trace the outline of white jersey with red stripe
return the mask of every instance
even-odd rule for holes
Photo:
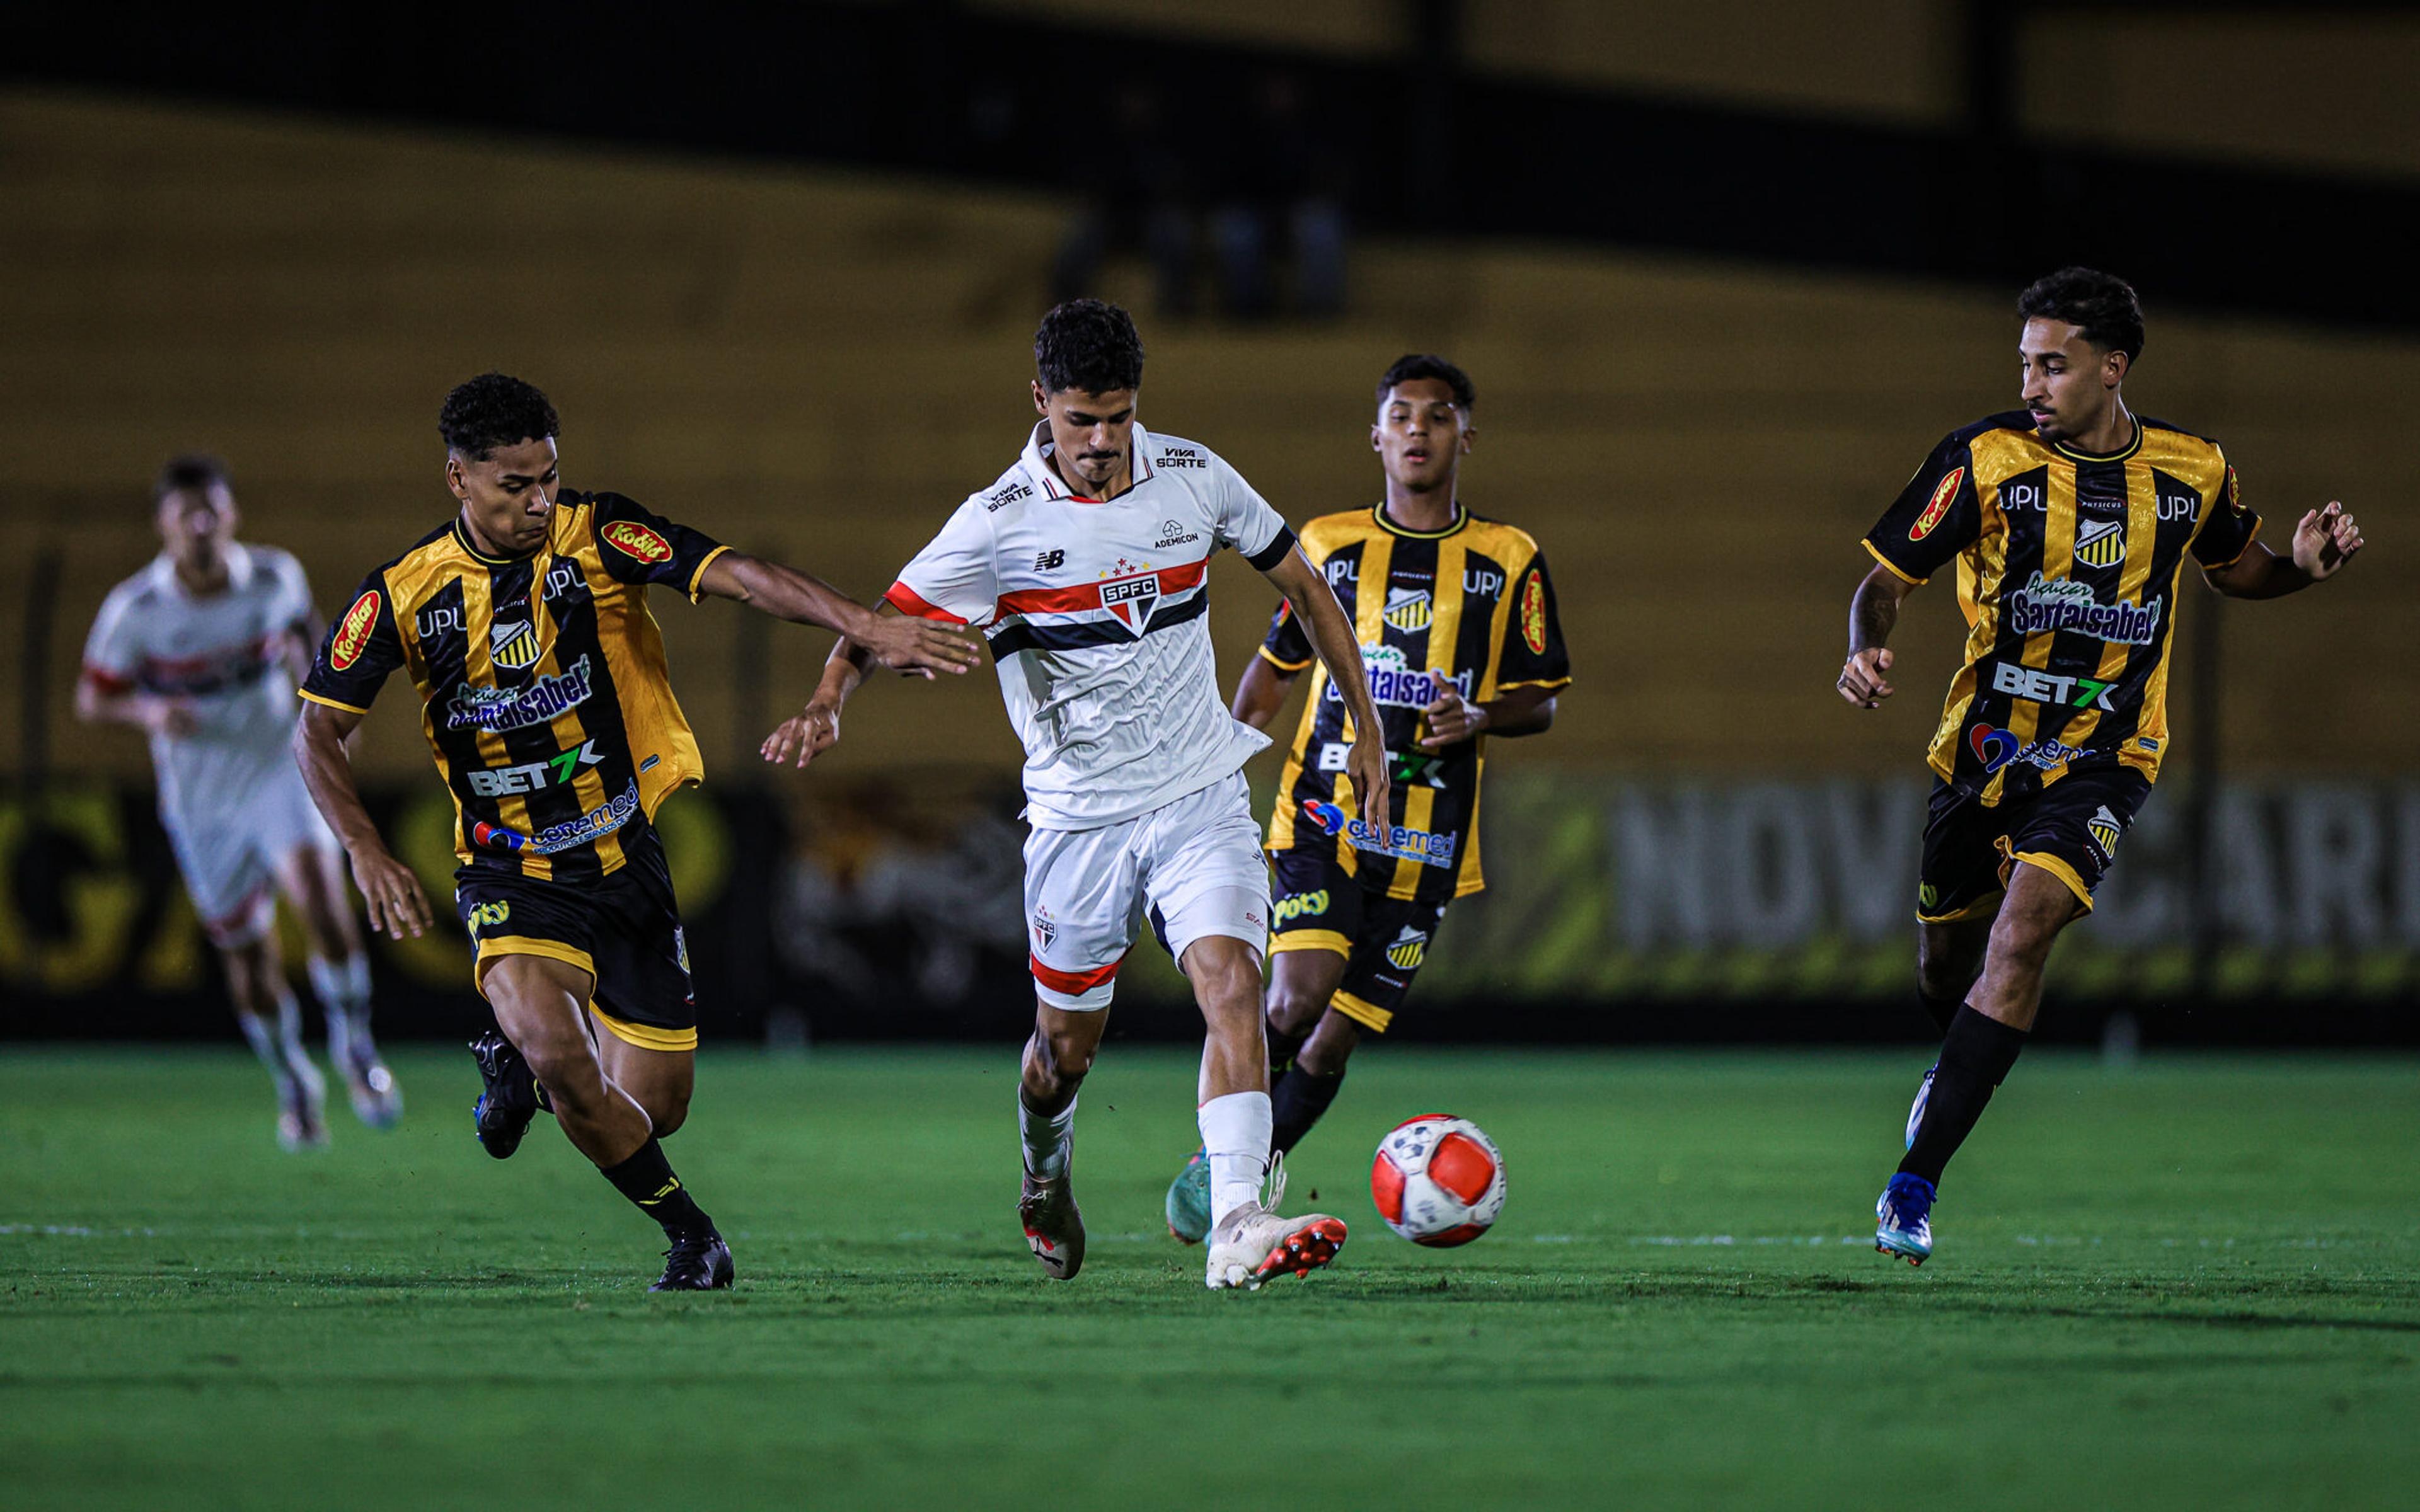
[[[90,630],[84,656],[84,677],[106,693],[144,692],[181,700],[196,716],[197,729],[184,736],[154,735],[151,740],[163,816],[172,823],[210,824],[240,819],[265,781],[300,780],[289,750],[299,709],[284,650],[289,636],[308,639],[313,612],[303,570],[292,555],[271,547],[230,545],[225,589],[204,597],[189,594],[164,555],[112,590]]]
[[[1082,830],[1126,822],[1233,774],[1269,739],[1231,717],[1219,691],[1205,614],[1207,561],[1220,548],[1233,548],[1264,572],[1280,562],[1295,541],[1284,520],[1234,470],[1202,445],[1133,427],[1131,487],[1107,502],[1078,497],[1050,467],[1047,425],[1038,423],[1018,460],[991,486],[970,497],[900,574],[886,598],[901,611],[982,628],[994,654],[1007,711],[1027,749],[1023,774],[1030,823],[1041,829]]]

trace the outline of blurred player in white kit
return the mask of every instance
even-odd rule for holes
[[[393,1125],[403,1108],[399,1090],[370,1037],[370,973],[336,841],[314,808],[289,750],[298,711],[294,691],[319,631],[302,566],[286,550],[236,543],[237,509],[225,468],[213,458],[181,455],[163,467],[153,494],[163,554],[107,595],[87,640],[76,703],[82,718],[135,726],[149,736],[162,817],[189,892],[224,966],[239,1025],[278,1086],[280,1143],[291,1150],[324,1145],[323,1081],[302,1043],[300,1010],[285,976],[274,932],[272,886],[287,896],[302,925],[310,980],[326,1013],[331,1058],[346,1080],[356,1114],[374,1128]]]

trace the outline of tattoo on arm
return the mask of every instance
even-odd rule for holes
[[[1861,584],[1853,600],[1851,615],[1851,653],[1885,645],[1895,625],[1899,611],[1899,597],[1869,578]]]

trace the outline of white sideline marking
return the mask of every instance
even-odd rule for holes
[[[38,1234],[65,1237],[156,1237],[156,1231],[150,1228],[98,1229],[85,1226],[70,1226],[18,1224],[0,1225],[0,1235],[23,1234]]]

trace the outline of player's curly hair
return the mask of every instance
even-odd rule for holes
[[[446,447],[470,460],[485,460],[496,448],[532,440],[553,439],[560,433],[557,412],[541,390],[519,378],[490,371],[461,383],[450,392],[442,408],[439,424]]]
[[[1144,347],[1130,316],[1122,307],[1094,299],[1078,299],[1061,303],[1046,314],[1037,332],[1034,347],[1037,375],[1046,394],[1071,391],[1096,393],[1140,389],[1144,361]]]
[[[195,453],[176,455],[163,464],[155,480],[151,500],[155,506],[174,493],[186,490],[206,490],[215,486],[232,486],[225,463],[214,455]]]
[[[2146,345],[2144,316],[2135,290],[2121,278],[2094,270],[2071,265],[2038,280],[2021,294],[2017,311],[2023,318],[2045,317],[2075,325],[2088,343],[2104,351],[2122,351],[2133,362]]]
[[[1423,379],[1440,379],[1448,385],[1456,405],[1467,413],[1475,408],[1475,390],[1469,378],[1458,365],[1435,354],[1405,354],[1389,366],[1378,381],[1375,397],[1381,405],[1386,403],[1391,390],[1402,383]]]

